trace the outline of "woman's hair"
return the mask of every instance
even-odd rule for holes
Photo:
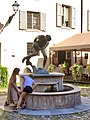
[[[26,73],[31,73],[31,70],[27,67],[26,67],[23,72]]]
[[[14,69],[9,80],[10,81],[15,81],[16,79],[16,75],[18,75],[20,70],[19,68],[14,68]]]
[[[17,75],[19,73],[20,69],[19,68],[15,68],[12,73],[13,74]]]

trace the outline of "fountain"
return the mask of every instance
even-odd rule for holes
[[[51,73],[47,74],[32,74],[32,77],[33,75],[35,81],[37,84],[37,86],[34,92],[30,94],[29,93],[26,99],[26,107],[27,109],[38,110],[44,110],[53,109],[70,108],[75,107],[75,106],[80,104],[81,102],[81,98],[80,94],[81,90],[77,86],[69,85],[71,84],[66,85],[68,84],[63,84],[63,80],[64,74],[62,73]],[[52,87],[52,91],[51,89]]]
[[[43,55],[43,67],[45,67],[47,60],[48,57],[46,52],[46,48],[49,43],[51,39],[51,35],[50,37],[49,35],[43,36],[43,40],[42,37],[42,35],[35,38],[33,46],[35,50],[35,53],[31,54],[31,53],[27,56],[24,57],[22,61],[23,63],[26,59],[26,65],[30,65],[32,67],[34,75],[33,73],[32,75],[34,79],[37,84],[37,87],[35,91],[30,94],[27,95],[26,102],[26,108],[34,110],[34,109],[37,110],[43,109],[44,110],[49,109],[66,108],[74,107],[74,106],[79,104],[81,103],[80,90],[80,89],[73,86],[68,85],[68,86],[63,84],[63,80],[64,74],[62,73],[48,73],[46,74],[47,71],[44,69],[39,69],[30,62],[30,58],[37,55],[39,51],[41,51]],[[40,73],[44,73],[45,74],[40,74]],[[44,41],[43,43],[42,40]]]

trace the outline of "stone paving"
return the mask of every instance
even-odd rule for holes
[[[9,112],[11,113],[7,112],[4,112],[0,118],[0,120],[90,120],[90,110],[87,111],[83,112],[82,112],[75,114],[61,115],[57,115],[49,116],[51,115],[43,116],[45,115],[40,116],[36,115],[38,116],[28,115],[23,115],[15,113]]]
[[[3,112],[3,107],[0,107],[1,108],[0,111],[0,120],[90,120],[90,96],[86,97],[83,97],[82,102],[83,104],[79,106],[78,105],[78,110],[76,106],[76,109],[66,109],[65,109],[58,112],[57,110],[54,110],[51,114],[50,111],[44,112],[46,111],[39,112],[41,111],[35,111],[31,112],[34,114],[30,114],[30,110],[29,112],[24,110],[24,111],[19,114],[17,113],[13,113],[15,112],[10,111],[10,109],[7,111],[8,110],[4,111]],[[0,96],[0,106],[3,106],[4,102],[5,102],[6,96]],[[90,95],[90,94],[87,93],[89,92],[84,91],[89,95]],[[56,115],[55,113],[56,111]],[[83,93],[84,95],[84,92]],[[75,111],[76,110],[76,113]]]

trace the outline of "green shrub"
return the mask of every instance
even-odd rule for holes
[[[74,79],[74,80],[81,79],[81,77],[83,73],[83,66],[82,65],[74,64],[72,67],[72,75]]]
[[[49,73],[50,72],[53,72],[55,70],[56,66],[52,64],[50,64],[48,68]]]
[[[8,69],[9,68],[5,67],[0,66],[0,87],[7,87],[8,81]]]
[[[88,76],[90,76],[90,64],[88,64],[87,67]]]
[[[60,66],[61,69],[61,72],[64,73],[66,73],[67,72],[68,64],[65,60],[63,64],[61,64],[61,68]]]

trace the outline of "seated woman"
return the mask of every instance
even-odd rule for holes
[[[15,68],[13,71],[9,80],[8,88],[6,101],[5,104],[5,106],[9,105],[13,103],[13,104],[17,105],[20,93],[20,89],[18,88],[16,84],[16,79],[17,81],[16,77],[19,73],[20,69],[19,68]],[[13,86],[14,83],[14,88]]]
[[[33,79],[27,75],[25,75],[21,74],[20,77],[22,77],[24,79],[23,88],[18,101],[16,109],[14,109],[14,112],[18,112],[18,110],[22,109],[22,104],[25,100],[27,94],[28,95],[30,93],[32,93],[34,89],[35,89],[37,85]]]

